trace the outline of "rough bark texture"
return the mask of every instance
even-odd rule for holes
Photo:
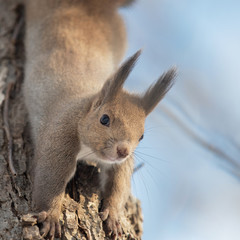
[[[26,111],[22,99],[21,86],[23,81],[24,53],[23,39],[24,37],[24,6],[19,4],[18,0],[0,0],[0,104],[1,108],[0,129],[0,184],[1,188],[0,195],[0,239],[42,239],[39,233],[39,229],[31,215],[25,215],[31,212],[31,182],[27,173],[29,162],[31,161],[33,152],[29,136]],[[80,165],[81,171],[77,171],[78,173],[68,185],[63,206],[63,213],[61,217],[62,231],[62,239],[108,239],[105,235],[102,222],[98,214],[98,210],[101,204],[99,197],[98,184],[97,178],[98,170],[93,166]],[[122,221],[124,235],[121,239],[140,239],[142,232],[142,215],[139,201],[131,196],[125,208],[125,216]],[[6,101],[6,94],[8,86],[13,83],[10,93],[8,111],[10,129],[13,140],[12,148],[13,154],[13,164],[17,173],[16,177],[12,175],[8,163],[8,141],[4,129],[4,113],[3,106]]]

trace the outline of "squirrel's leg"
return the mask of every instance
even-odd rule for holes
[[[104,221],[105,229],[106,233],[116,238],[122,234],[122,230],[120,222],[120,219],[126,203],[130,195],[131,191],[131,177],[133,170],[133,166],[134,162],[132,157],[130,156],[126,161],[120,164],[110,165],[110,167],[105,167],[101,168],[100,178],[103,183],[103,203],[102,208],[100,214],[101,219]]]
[[[50,153],[47,151],[40,151],[44,155],[36,154],[37,161],[35,167],[34,175],[33,198],[33,204],[35,209],[38,213],[37,215],[38,223],[42,223],[42,227],[40,230],[40,234],[44,237],[48,235],[49,239],[54,239],[54,236],[60,237],[61,233],[61,228],[59,223],[59,219],[61,212],[62,201],[64,196],[66,186],[68,182],[74,173],[76,168],[76,161],[70,153],[66,154],[63,152],[54,150]],[[49,154],[47,157],[47,152]]]

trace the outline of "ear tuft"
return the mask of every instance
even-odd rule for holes
[[[125,61],[117,71],[114,75],[113,80],[114,84],[111,86],[113,91],[115,90],[113,89],[118,89],[122,87],[129,74],[130,74],[136,63],[141,53],[141,50],[139,50],[132,56]]]
[[[103,104],[108,101],[110,101],[114,98],[115,98],[118,93],[122,88],[125,81],[132,70],[134,68],[135,64],[141,53],[141,50],[140,50],[135,53],[135,54],[125,61],[112,77],[108,80],[105,83],[100,93],[102,101]]]
[[[147,116],[150,112],[151,112],[165,95],[171,88],[173,85],[175,81],[176,73],[177,72],[176,67],[173,67],[165,73],[161,75],[161,77],[157,80],[155,84],[152,84],[149,88],[145,93],[142,98],[142,105]]]

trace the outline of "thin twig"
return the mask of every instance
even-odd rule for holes
[[[7,86],[5,98],[4,103],[4,110],[3,114],[4,128],[8,142],[8,161],[9,167],[11,171],[11,172],[15,177],[17,174],[13,165],[12,154],[12,149],[13,143],[11,134],[9,124],[9,108],[8,110],[9,103],[9,99],[11,90],[14,84],[13,82],[10,82]]]
[[[139,164],[134,168],[133,173],[135,173],[139,170],[144,166],[144,163],[141,163]]]
[[[189,122],[182,120],[174,111],[169,108],[165,107],[162,107],[163,111],[178,124],[181,128],[183,130],[198,143],[202,145],[202,146],[206,148],[213,153],[227,161],[231,164],[234,170],[233,172],[235,172],[235,169],[238,169],[239,172],[240,164],[236,161],[238,160],[233,159],[231,156],[226,153],[216,145],[215,145],[210,142],[209,142],[202,137],[194,131],[192,127],[190,126]],[[172,101],[175,105],[177,107],[181,110],[182,113],[186,115],[186,114],[183,109],[179,108],[179,107],[176,103]]]

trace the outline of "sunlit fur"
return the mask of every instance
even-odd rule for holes
[[[117,11],[117,7],[128,3],[131,1],[93,0],[28,0],[26,4],[26,37],[25,41],[26,57],[24,88],[24,98],[28,113],[34,147],[34,153],[33,168],[31,172],[33,179],[33,203],[37,212],[45,211],[41,233],[54,235],[61,211],[61,207],[66,185],[75,172],[77,160],[95,160],[100,168],[100,180],[102,192],[103,204],[100,216],[110,231],[116,235],[120,234],[120,217],[130,193],[131,185],[131,176],[133,168],[133,152],[143,134],[145,118],[162,98],[172,85],[175,71],[171,70],[160,78],[158,82],[143,94],[131,94],[123,89],[123,85],[141,52],[135,54],[119,67],[120,62],[124,54],[126,45],[126,37],[124,24]],[[110,118],[110,126],[105,126],[100,123],[100,119],[103,114],[107,114]],[[120,148],[129,154],[122,158],[116,151]],[[88,155],[87,151],[91,151]]]
[[[176,75],[176,68],[172,68],[162,75],[156,82],[157,83],[152,84],[149,88],[144,94],[142,98],[143,99],[142,103],[143,107],[145,110],[146,114],[149,114],[159,102],[165,95],[170,89],[173,86]]]

